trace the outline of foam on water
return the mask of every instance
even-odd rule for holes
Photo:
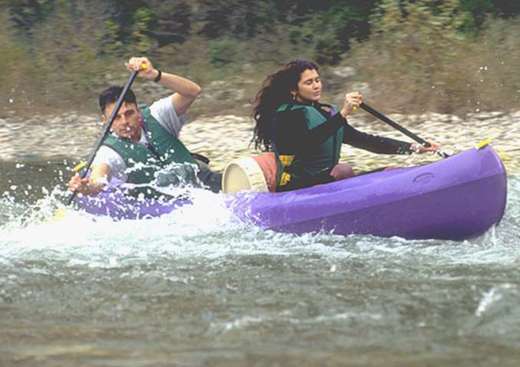
[[[342,363],[353,355],[365,355],[367,350],[379,350],[388,353],[372,365],[384,365],[387,360],[401,361],[392,365],[411,364],[403,355],[454,366],[471,353],[479,360],[496,353],[515,361],[519,344],[520,250],[516,243],[519,234],[520,180],[511,178],[507,211],[501,225],[476,239],[460,242],[431,240],[409,241],[399,238],[379,238],[371,236],[339,236],[328,233],[296,235],[266,231],[237,221],[225,206],[223,196],[199,190],[190,191],[194,204],[155,219],[117,221],[72,210],[60,222],[51,220],[58,204],[52,193],[37,204],[25,204],[8,197],[0,198],[0,210],[3,222],[0,226],[0,304],[2,311],[0,340],[10,348],[12,360],[21,360],[29,355],[54,365],[71,350],[77,352],[94,337],[100,342],[84,352],[83,358],[96,364],[101,354],[118,359],[122,352],[131,356],[136,349],[152,357],[146,364],[153,364],[158,350],[171,350],[175,358],[185,352],[186,365],[199,365],[201,353],[218,350],[229,358],[236,349],[253,356],[260,351],[274,356],[281,346],[292,355],[306,356],[305,351],[313,349],[323,352],[310,365],[319,365],[319,360],[335,357]],[[132,358],[120,365],[136,365]],[[454,363],[443,363],[452,357]]]
[[[511,265],[519,262],[520,250],[516,244],[519,222],[520,180],[513,178],[510,182],[509,198],[507,212],[500,226],[492,229],[479,238],[461,242],[431,240],[411,241],[398,238],[380,238],[369,236],[339,236],[328,233],[295,235],[262,230],[256,227],[238,222],[224,204],[224,197],[204,190],[192,189],[193,204],[181,208],[168,215],[151,219],[114,221],[106,217],[96,217],[77,211],[69,210],[63,219],[54,221],[52,217],[56,206],[55,192],[36,204],[28,205],[17,203],[8,197],[0,198],[0,203],[5,221],[0,227],[0,262],[34,259],[62,260],[72,265],[82,263],[95,267],[115,267],[130,261],[153,262],[155,258],[169,257],[173,259],[192,258],[212,259],[231,256],[244,256],[256,254],[265,254],[275,256],[288,256],[293,255],[310,256],[315,255],[337,260],[346,259],[359,259],[372,263],[408,263],[420,262],[423,266],[439,264],[504,264]]]

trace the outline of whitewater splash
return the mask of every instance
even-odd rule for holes
[[[331,261],[344,258],[358,258],[371,263],[394,261],[398,263],[414,260],[426,264],[489,264],[494,263],[509,264],[517,261],[520,253],[515,240],[520,222],[518,210],[520,180],[512,179],[510,185],[510,200],[503,223],[477,239],[461,242],[425,240],[421,241],[410,241],[399,238],[380,238],[369,236],[339,236],[329,233],[308,234],[299,236],[268,231],[240,222],[225,205],[225,196],[200,189],[188,190],[192,203],[160,217],[143,220],[125,220],[115,221],[107,217],[96,217],[80,211],[68,210],[64,217],[57,220],[53,216],[60,204],[57,198],[65,194],[56,190],[34,204],[21,204],[6,196],[0,200],[3,222],[0,228],[0,260],[31,258],[36,259],[43,257],[52,261],[60,259],[71,264],[87,263],[91,266],[112,266],[130,261],[151,261],[158,257],[215,259],[224,257],[257,254],[268,254],[274,256],[287,256],[304,253],[330,257]]]
[[[520,247],[516,245],[520,226],[520,180],[511,178],[508,207],[500,226],[471,241],[410,241],[399,238],[379,238],[371,236],[339,236],[329,233],[297,235],[267,231],[237,221],[224,205],[224,196],[198,190],[190,190],[193,203],[159,218],[114,221],[107,217],[95,217],[80,211],[71,211],[62,220],[52,221],[54,211],[61,204],[50,194],[32,205],[9,197],[0,198],[0,229],[0,341],[5,347],[0,359],[56,366],[66,360],[74,367],[79,359],[97,364],[116,360],[123,366],[135,366],[134,350],[140,350],[142,364],[157,364],[158,350],[171,353],[160,358],[184,365],[204,365],[203,356],[218,349],[223,361],[238,360],[240,365],[247,365],[258,351],[280,357],[280,345],[291,355],[302,355],[302,351],[318,348],[322,357],[342,362],[354,355],[363,355],[377,344],[385,359],[414,364],[410,359],[402,360],[403,355],[425,360],[447,361],[446,356],[453,356],[456,365],[470,354],[482,361],[489,353],[515,360],[519,343],[520,297],[519,278]],[[320,365],[317,357],[310,364]],[[385,364],[382,358],[373,364]],[[311,338],[312,349],[305,340]]]

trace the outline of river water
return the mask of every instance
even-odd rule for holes
[[[442,365],[447,366],[517,366],[520,360],[520,248],[517,243],[520,232],[520,176],[510,175],[507,211],[500,225],[479,238],[463,242],[437,241],[407,241],[402,239],[320,234],[298,236],[272,232],[237,223],[223,205],[221,196],[206,192],[194,192],[195,204],[156,220],[114,222],[74,212],[62,220],[52,220],[56,189],[65,169],[63,161],[2,162],[0,219],[0,366],[404,366]]]

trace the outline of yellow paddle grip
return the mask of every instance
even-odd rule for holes
[[[492,140],[493,139],[488,138],[486,139],[485,139],[476,144],[476,149],[480,149],[479,150],[485,147],[490,144],[491,144]]]
[[[78,172],[79,172],[86,166],[87,162],[83,161],[81,161],[81,162],[77,164],[77,165],[73,167],[73,171]]]

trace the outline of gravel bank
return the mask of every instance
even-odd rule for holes
[[[36,116],[29,119],[23,119],[12,116],[0,118],[0,159],[6,161],[51,160],[65,158],[76,160],[84,158],[92,148],[101,129],[97,116],[81,115],[73,112],[59,115],[47,116]],[[438,114],[410,115],[390,115],[393,119],[425,139],[431,139],[442,144],[443,149],[448,153],[470,148],[483,139],[492,139],[492,144],[501,155],[510,173],[519,172],[520,143],[520,111],[514,113],[492,112],[467,115],[464,119],[455,116]],[[207,155],[211,160],[211,166],[218,170],[222,169],[228,161],[238,157],[257,154],[249,143],[252,135],[253,121],[248,117],[229,115],[221,115],[210,117],[200,117],[189,124],[181,131],[181,138],[190,150]],[[374,154],[344,145],[342,160],[351,164],[358,170],[366,170],[388,165],[399,166],[421,163],[438,159],[437,155],[387,156]],[[352,125],[366,132],[407,140],[401,134],[379,121],[372,119],[360,110],[350,121]]]

